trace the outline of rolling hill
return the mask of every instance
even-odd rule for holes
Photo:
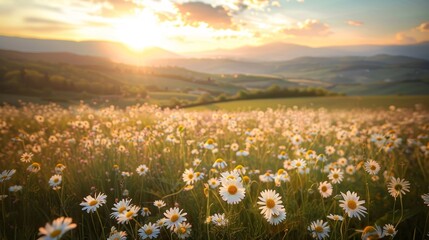
[[[231,96],[243,91],[257,91],[264,90],[273,86],[299,88],[315,87],[349,95],[422,95],[429,94],[429,61],[415,58],[401,56],[379,55],[368,57],[357,56],[351,57],[302,57],[287,61],[267,62],[247,62],[235,60],[213,59],[172,59],[158,67],[139,66],[117,63],[105,58],[79,55],[70,53],[34,53],[0,50],[0,94],[35,96],[65,101],[97,97],[128,101],[153,102],[167,105],[172,102],[183,101],[193,102],[202,97],[216,98],[222,95]]]

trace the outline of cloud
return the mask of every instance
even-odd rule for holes
[[[65,23],[58,21],[44,18],[34,17],[25,17],[23,21],[29,24],[37,24],[54,25],[61,25],[65,24]]]
[[[413,43],[417,42],[417,40],[413,37],[407,35],[406,33],[400,32],[401,33],[397,33],[395,37],[396,37],[396,40],[402,43],[408,43],[406,44]]]
[[[418,31],[423,32],[429,32],[429,22],[424,22],[420,24],[417,28]]]
[[[244,11],[247,10],[263,10],[270,7],[271,6],[276,7],[280,7],[281,3],[277,0],[218,0],[212,2],[216,2],[216,5],[220,5],[225,7],[235,13],[239,13]]]
[[[328,24],[323,23],[318,20],[310,19],[308,19],[303,22],[299,22],[293,26],[283,29],[282,32],[288,35],[301,36],[326,36],[331,34],[330,28]]]
[[[346,23],[351,26],[359,27],[363,25],[364,23],[360,21],[350,20],[349,19]]]
[[[217,29],[228,29],[233,28],[232,18],[228,11],[224,7],[220,6],[214,7],[208,4],[200,2],[187,2],[189,3],[177,4],[176,6],[178,10],[182,17],[182,19],[186,25],[197,26],[201,23],[206,23],[211,27]]]
[[[49,33],[55,33],[69,31],[77,28],[67,25],[63,25],[65,26],[27,26],[22,28],[22,29],[35,33],[42,33],[40,32]]]
[[[105,17],[116,17],[129,14],[133,12],[135,9],[140,7],[138,4],[133,1],[129,0],[90,0],[91,3],[98,4],[101,8],[101,15]]]

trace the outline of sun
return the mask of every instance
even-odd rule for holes
[[[121,42],[125,44],[132,49],[136,51],[140,51],[146,48],[161,45],[165,41],[162,27],[158,17],[151,12],[143,10],[137,12],[133,15],[120,18],[114,25],[116,39]]]

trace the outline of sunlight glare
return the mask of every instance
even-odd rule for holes
[[[163,37],[159,20],[152,12],[142,10],[144,11],[135,12],[135,15],[125,17],[120,19],[115,25],[115,33],[118,40],[128,46],[133,50],[140,51],[146,48],[156,46],[160,44],[163,40]]]

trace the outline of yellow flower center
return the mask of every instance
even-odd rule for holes
[[[135,213],[131,211],[130,211],[128,212],[127,212],[125,216],[128,218],[133,217],[131,216]]]
[[[89,202],[89,206],[93,206],[99,203],[98,202],[97,200],[93,200]]]
[[[186,228],[185,227],[181,227],[180,230],[181,235],[182,234],[186,233]]]
[[[62,232],[60,229],[56,229],[58,230],[55,230],[52,232],[51,233],[49,236],[53,238],[54,238],[60,235]]]
[[[394,189],[398,191],[402,190],[402,185],[398,184],[397,185],[396,184],[394,188],[396,188]]]
[[[214,140],[212,139],[208,139],[206,143],[211,145],[212,144],[214,143]]]
[[[170,219],[172,221],[170,222],[175,222],[179,219],[179,215],[177,214],[173,214]]]
[[[357,203],[353,200],[349,200],[347,203],[348,208],[352,210],[355,210],[357,207]]]
[[[119,208],[118,211],[120,213],[121,213],[126,210],[126,207],[123,206]]]
[[[250,182],[250,178],[248,176],[244,176],[243,179],[244,184],[245,183],[249,183]]]
[[[189,174],[188,177],[189,179],[193,179],[193,174]]]
[[[275,201],[272,199],[267,199],[266,202],[266,207],[271,209],[272,208],[276,207],[275,206]]]
[[[394,229],[392,228],[388,228],[387,231],[389,234],[394,234]]]
[[[376,171],[376,166],[374,165],[373,165],[369,168],[374,171],[375,169]]]
[[[333,174],[333,178],[335,179],[339,178],[339,175],[337,174]]]
[[[327,191],[327,187],[326,186],[322,186],[321,190],[322,192],[326,192]]]
[[[151,228],[149,228],[145,230],[145,233],[148,235],[152,234],[153,232]]]
[[[322,233],[323,231],[323,230],[322,226],[316,226],[314,230],[318,233]]]
[[[234,195],[236,194],[238,190],[236,186],[234,185],[232,185],[228,187],[228,192],[229,194]]]
[[[53,181],[55,182],[53,183],[58,183],[59,181],[58,177],[57,179],[56,177]]]

